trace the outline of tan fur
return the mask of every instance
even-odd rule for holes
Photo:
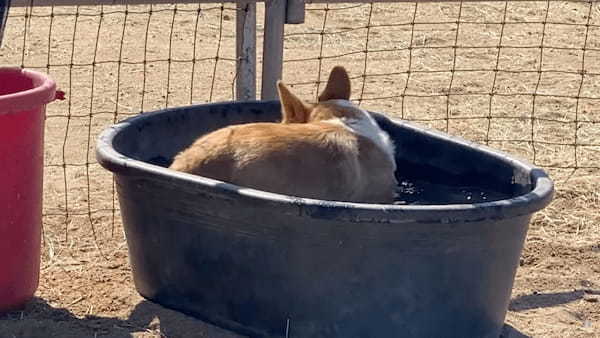
[[[351,92],[350,80],[348,75],[345,69],[341,66],[337,66],[332,69],[329,77],[328,82],[325,89],[319,96],[318,101],[322,102],[334,99],[342,99],[349,100]]]
[[[340,107],[325,101],[335,99],[348,99],[350,94],[349,79],[343,67],[337,67],[332,71],[327,87],[321,96],[328,99],[315,105],[306,104],[299,99],[282,83],[278,83],[283,112],[282,123],[253,123],[226,127],[201,137],[188,148],[176,156],[170,168],[175,170],[212,178],[242,186],[289,195],[329,200],[376,203],[387,203],[392,201],[395,183],[394,170],[383,151],[367,138],[357,135],[343,126],[325,121],[337,118],[352,118],[357,113],[350,109]]]

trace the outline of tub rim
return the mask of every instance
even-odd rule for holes
[[[112,145],[115,137],[135,124],[161,114],[168,114],[175,110],[236,104],[272,104],[280,101],[264,101],[256,100],[242,102],[228,101],[169,108],[145,113],[128,118],[109,127],[102,131],[97,140],[96,155],[99,164],[111,172],[121,175],[167,175],[172,179],[188,184],[195,184],[211,189],[215,189],[222,194],[248,198],[267,204],[277,204],[283,212],[293,209],[294,214],[316,218],[333,218],[323,214],[324,208],[334,212],[334,218],[352,222],[390,223],[427,222],[442,223],[477,222],[489,219],[503,219],[529,215],[544,208],[551,202],[554,194],[554,184],[544,170],[523,160],[486,146],[406,121],[388,117],[380,113],[370,112],[397,124],[428,136],[474,148],[478,151],[501,160],[530,173],[530,178],[533,189],[528,193],[502,200],[469,204],[413,205],[375,204],[323,200],[285,195],[248,188],[209,178],[176,171],[156,165],[131,158],[117,151]]]

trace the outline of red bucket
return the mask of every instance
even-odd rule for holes
[[[43,154],[43,146],[45,106],[57,97],[55,82],[43,74],[17,68],[0,68],[0,313],[22,307],[34,294],[38,286],[40,263],[40,243],[42,208]]]

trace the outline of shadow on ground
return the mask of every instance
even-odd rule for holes
[[[41,298],[34,298],[23,311],[10,313],[0,317],[0,338],[55,338],[113,337],[118,338],[143,337],[181,337],[236,338],[243,337],[216,327],[146,300],[141,300],[127,318],[106,317],[91,315],[83,317],[78,317],[66,309],[53,307]]]
[[[58,337],[62,338],[103,337],[128,338],[133,337],[196,337],[219,338],[241,338],[241,336],[161,306],[146,300],[141,300],[127,318],[107,317],[91,315],[83,317],[78,317],[66,309],[53,307],[41,298],[34,298],[23,311],[13,312],[0,317],[0,338],[45,338]],[[536,308],[550,307],[571,302],[581,298],[588,294],[599,295],[600,291],[596,290],[577,290],[570,292],[524,295],[511,300],[510,311],[523,311]],[[510,325],[505,323],[500,338],[525,338],[529,337]]]
[[[583,290],[577,290],[566,292],[542,293],[535,293],[527,295],[523,295],[512,299],[509,306],[509,310],[517,312],[540,308],[551,307],[569,303],[583,298],[587,295],[595,296],[600,295],[600,290],[585,289]]]

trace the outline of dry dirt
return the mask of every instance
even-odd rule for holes
[[[284,76],[304,98],[314,98],[328,70],[335,64],[346,65],[353,77],[353,98],[367,108],[411,120],[518,155],[548,169],[556,183],[556,200],[533,219],[519,268],[507,319],[507,337],[600,337],[600,90],[600,3],[552,2],[509,2],[398,4],[308,6],[305,25],[287,25]],[[0,53],[0,65],[20,65],[48,72],[67,93],[67,100],[49,105],[47,113],[43,259],[38,296],[23,310],[0,317],[0,337],[236,337],[231,333],[143,300],[135,291],[111,176],[96,163],[93,151],[97,134],[108,125],[131,115],[168,106],[233,99],[235,10],[228,4],[170,6],[128,6],[35,8],[26,19],[24,8],[13,8]],[[262,33],[262,8],[259,4],[259,44]]]

